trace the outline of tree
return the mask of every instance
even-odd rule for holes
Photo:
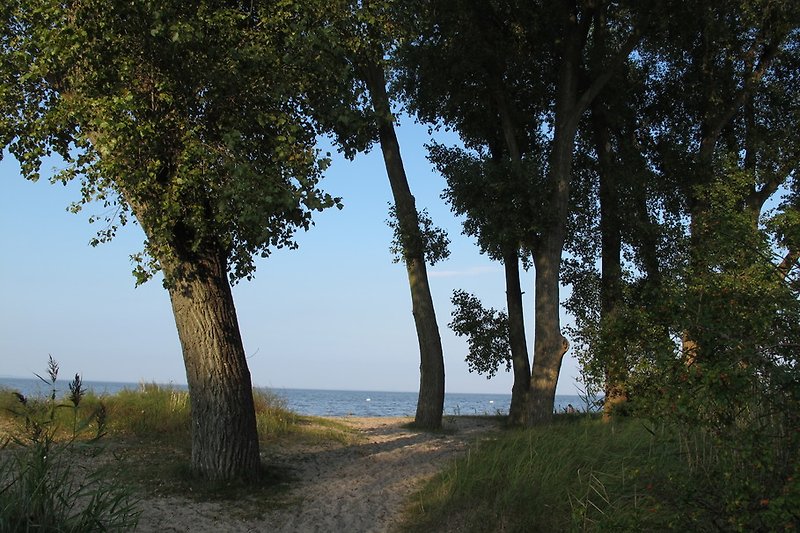
[[[513,368],[514,378],[509,415],[509,425],[524,425],[531,374],[525,332],[519,264],[530,229],[535,223],[524,199],[529,196],[528,184],[515,169],[508,169],[499,153],[488,157],[472,154],[464,150],[434,144],[429,147],[429,159],[448,182],[443,195],[457,214],[466,215],[463,225],[465,234],[475,237],[482,252],[504,265],[508,314],[484,310],[477,299],[456,291],[452,299],[455,308],[450,328],[459,335],[468,335],[470,348],[466,361],[480,373],[493,376],[498,366],[507,363]],[[493,146],[502,147],[502,142],[496,142]],[[499,337],[492,341],[493,334]]]
[[[475,2],[466,0],[457,4],[437,4],[420,37],[408,45],[408,89],[412,106],[419,105],[432,117],[458,129],[466,140],[478,138],[486,145],[486,138],[476,126],[486,131],[486,112],[476,112],[472,101],[486,102],[501,130],[506,154],[513,168],[521,169],[526,153],[541,156],[544,163],[543,176],[525,176],[533,183],[542,183],[535,194],[526,198],[530,208],[539,218],[540,223],[530,231],[530,248],[536,273],[535,290],[535,343],[526,424],[535,424],[549,420],[553,412],[558,375],[568,344],[561,332],[559,312],[559,276],[570,208],[569,202],[574,148],[579,122],[597,95],[639,42],[641,21],[624,5],[607,2],[532,3],[502,2]],[[588,69],[585,64],[585,56],[591,47],[599,45],[594,37],[603,25],[613,25],[619,38],[615,47],[602,47],[602,70]],[[440,96],[432,100],[422,96],[422,88],[429,84],[451,88],[439,90]],[[443,47],[452,51],[447,60],[437,60]]]
[[[346,79],[347,64],[319,60],[322,52],[338,49],[324,25],[322,3],[250,3],[241,6],[220,2],[72,2],[13,0],[3,4],[0,43],[0,140],[21,163],[25,178],[38,179],[42,158],[57,153],[67,165],[54,176],[53,181],[82,180],[82,197],[75,207],[99,200],[112,214],[93,243],[113,238],[117,225],[134,216],[147,237],[135,272],[140,283],[160,269],[168,290],[182,347],[191,400],[193,471],[209,479],[256,478],[261,467],[250,379],[229,284],[254,274],[253,254],[268,256],[272,248],[295,247],[294,232],[311,227],[311,213],[339,203],[317,187],[327,161],[315,150],[315,133],[326,130],[341,134],[355,99],[341,99],[331,87]],[[342,141],[351,152],[355,145]]]
[[[730,1],[724,2],[677,3],[671,7],[684,21],[681,25],[667,19],[645,44],[642,57],[653,66],[646,91],[655,96],[649,114],[651,127],[653,167],[676,183],[686,222],[687,244],[683,252],[685,266],[676,282],[676,310],[672,327],[683,336],[679,365],[671,369],[678,379],[695,385],[696,372],[703,376],[706,402],[697,406],[686,392],[680,396],[692,406],[687,409],[709,424],[720,427],[737,418],[734,414],[764,393],[764,405],[774,391],[765,376],[785,372],[793,357],[779,356],[765,346],[781,346],[794,335],[785,318],[795,313],[796,297],[785,282],[783,267],[796,262],[795,244],[770,234],[772,216],[765,207],[781,188],[789,190],[795,187],[793,174],[798,164],[796,99],[800,91],[795,74],[800,60],[797,34],[800,12],[793,2],[758,3]],[[790,200],[778,205],[778,219],[795,209]],[[741,311],[741,302],[749,302],[746,314]],[[719,382],[708,377],[725,375]],[[774,252],[781,252],[781,258],[773,259]]]
[[[389,53],[397,41],[405,37],[406,26],[402,23],[415,4],[389,0],[372,2],[353,2],[353,16],[344,20],[344,33],[350,37],[350,61],[356,66],[354,86],[362,85],[366,91],[369,110],[374,123],[394,201],[394,218],[403,262],[406,268],[412,300],[412,308],[420,352],[420,384],[415,423],[419,428],[436,429],[441,427],[445,390],[445,373],[443,352],[426,266],[426,242],[415,200],[409,186],[394,126],[395,122],[390,94],[387,88],[387,74],[390,70]]]

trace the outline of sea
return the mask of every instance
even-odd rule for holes
[[[282,398],[289,410],[301,415],[336,417],[354,416],[359,417],[378,417],[415,416],[418,392],[354,391],[273,388],[265,390]],[[444,415],[507,415],[511,398],[510,394],[449,393],[445,394]],[[37,379],[13,378],[0,378],[0,393],[15,391],[27,397],[47,396],[51,394],[52,386]],[[133,390],[141,389],[142,385],[137,383],[85,381],[83,387],[99,396],[112,395],[124,389]],[[579,396],[569,395],[556,395],[555,412],[565,412],[570,404],[580,411],[586,410],[585,404]],[[68,393],[68,382],[59,380],[56,384],[56,396],[63,399]],[[187,389],[186,385],[169,383],[162,386],[183,390]]]

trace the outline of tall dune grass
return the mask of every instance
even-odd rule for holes
[[[415,532],[449,531],[480,532],[576,531],[753,530],[797,530],[800,488],[792,475],[776,475],[777,486],[771,486],[756,474],[760,467],[751,464],[749,472],[738,468],[725,446],[701,432],[682,433],[667,427],[656,428],[641,420],[622,420],[607,424],[598,420],[564,417],[551,425],[526,431],[516,430],[476,444],[463,459],[456,461],[414,496],[408,508],[405,530]]]
[[[80,409],[87,413],[102,405],[107,413],[106,431],[113,437],[127,437],[188,443],[191,424],[191,408],[188,391],[171,386],[152,383],[141,383],[138,388],[122,390],[110,395],[97,395],[89,391],[84,394]],[[261,439],[266,440],[293,433],[302,432],[301,423],[309,421],[311,417],[303,417],[289,410],[284,399],[267,389],[253,389],[258,432]],[[0,423],[8,427],[14,413],[19,408],[15,392],[7,389],[0,389]],[[45,410],[49,399],[32,397],[28,399],[28,410]],[[67,427],[72,414],[66,410],[60,409],[55,411],[56,423],[63,427]],[[67,402],[66,398],[56,398],[57,402]]]

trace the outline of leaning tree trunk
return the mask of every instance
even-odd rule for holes
[[[379,140],[395,204],[403,251],[403,256],[407,271],[412,299],[412,306],[420,352],[420,386],[415,421],[416,426],[427,429],[437,429],[441,427],[444,403],[445,383],[443,352],[425,263],[424,250],[414,198],[408,184],[393,123],[383,70],[379,65],[373,64],[368,69],[366,79],[378,125]]]
[[[259,447],[250,374],[248,370],[230,286],[227,278],[224,257],[207,258],[182,265],[181,275],[170,284],[169,291],[185,363],[191,405],[192,471],[209,480],[254,479],[258,477],[260,469]]]
[[[525,415],[530,387],[531,374],[525,335],[524,318],[520,280],[518,251],[513,247],[509,247],[504,254],[504,263],[509,326],[509,337],[514,378],[509,416],[509,426],[522,426],[525,422]]]

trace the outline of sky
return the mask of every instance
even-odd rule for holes
[[[333,162],[321,183],[321,188],[343,199],[344,209],[314,213],[315,227],[297,235],[298,250],[277,250],[267,259],[259,259],[255,279],[234,286],[234,298],[253,384],[258,387],[380,391],[417,391],[419,383],[419,353],[412,314],[409,288],[404,266],[393,263],[389,249],[392,233],[386,222],[391,194],[379,148],[350,162],[333,152]],[[23,179],[14,158],[5,152],[0,169],[0,377],[28,377],[45,372],[49,354],[60,364],[62,380],[80,373],[85,381],[186,383],[180,347],[168,297],[158,278],[136,288],[129,256],[142,250],[143,232],[133,223],[123,228],[112,242],[93,247],[88,244],[99,228],[88,223],[89,215],[102,213],[102,206],[87,206],[76,215],[66,208],[80,197],[80,183],[50,184],[46,178],[34,183]],[[448,328],[452,308],[450,297],[455,288],[475,293],[488,306],[505,309],[503,266],[481,255],[472,239],[461,234],[461,224],[440,196],[445,184],[426,159],[426,142],[458,143],[453,134],[430,132],[407,117],[397,131],[408,178],[419,209],[427,208],[434,223],[449,232],[451,258],[428,269],[445,358],[446,391],[465,393],[511,393],[512,375],[503,371],[491,380],[470,372],[464,361],[468,344]],[[564,358],[557,394],[576,394],[577,364],[571,351]],[[526,272],[522,280],[530,354],[532,351],[534,273]]]

